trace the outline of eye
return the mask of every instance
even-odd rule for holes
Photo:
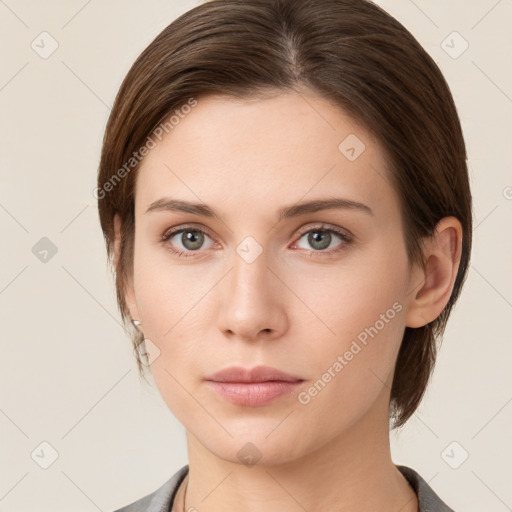
[[[325,252],[329,254],[344,250],[349,245],[352,240],[350,236],[340,229],[323,225],[314,227],[302,232],[301,236],[296,244],[300,249],[304,249],[310,251],[312,247],[313,251],[319,253]],[[335,246],[334,250],[327,251],[326,249],[331,249]],[[304,246],[299,245],[303,240]]]
[[[322,224],[317,226],[311,227],[307,230],[303,230],[300,237],[293,247],[297,246],[300,249],[306,250],[311,255],[320,254],[331,255],[346,249],[352,241],[352,237],[345,231],[335,227]],[[162,243],[173,253],[180,257],[190,257],[197,256],[205,249],[212,247],[215,243],[212,238],[204,229],[189,225],[173,228],[167,231],[161,238]],[[301,242],[308,246],[301,246]]]
[[[198,252],[202,249],[208,249],[213,243],[213,241],[209,235],[203,230],[192,226],[175,228],[166,232],[162,237],[162,242],[165,243],[172,252],[180,256],[193,256],[192,252]],[[203,246],[208,238],[211,243],[205,247]]]

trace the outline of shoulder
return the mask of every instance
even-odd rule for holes
[[[396,466],[407,480],[416,493],[418,498],[419,510],[418,512],[455,512],[448,505],[441,500],[441,499],[421,476],[413,469],[406,466],[398,465]]]
[[[189,466],[185,465],[180,469],[168,480],[156,490],[132,503],[114,511],[115,512],[168,512],[170,508],[179,485],[188,473]]]

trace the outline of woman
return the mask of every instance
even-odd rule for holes
[[[133,340],[140,376],[148,365],[165,403],[186,429],[188,462],[159,489],[118,511],[263,510],[451,511],[414,469],[395,465],[390,456],[389,429],[403,426],[421,402],[435,361],[437,343],[466,277],[471,247],[471,199],[462,131],[450,91],[435,63],[402,25],[374,4],[363,0],[212,0],[189,11],[169,25],[137,59],[122,84],[106,128],[99,171],[97,194],[101,224],[115,272],[118,302],[124,320],[133,324]]]

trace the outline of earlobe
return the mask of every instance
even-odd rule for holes
[[[409,307],[406,316],[406,326],[415,328],[424,326],[437,318],[441,313],[450,299],[460,262],[462,247],[462,229],[460,221],[454,217],[445,217],[437,225],[433,236],[424,243],[425,265],[422,269],[417,268],[413,274],[411,282]]]
[[[113,258],[116,271],[118,278],[122,280],[121,284],[123,291],[123,295],[131,317],[133,319],[139,320],[139,314],[136,302],[132,275],[124,276],[124,279],[120,274],[119,262],[121,257],[122,237],[122,226],[121,219],[117,213],[114,218],[114,251]]]

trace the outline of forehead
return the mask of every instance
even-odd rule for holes
[[[259,205],[266,214],[271,208],[303,199],[334,195],[373,205],[372,210],[396,208],[397,198],[389,182],[384,151],[377,140],[339,107],[312,93],[286,93],[263,99],[240,100],[222,96],[211,96],[197,100],[197,105],[186,114],[174,118],[172,129],[159,140],[153,137],[157,144],[142,161],[137,180],[136,209],[140,214],[152,202],[168,194],[192,201],[200,201],[217,206],[221,211],[223,206],[238,210]]]

